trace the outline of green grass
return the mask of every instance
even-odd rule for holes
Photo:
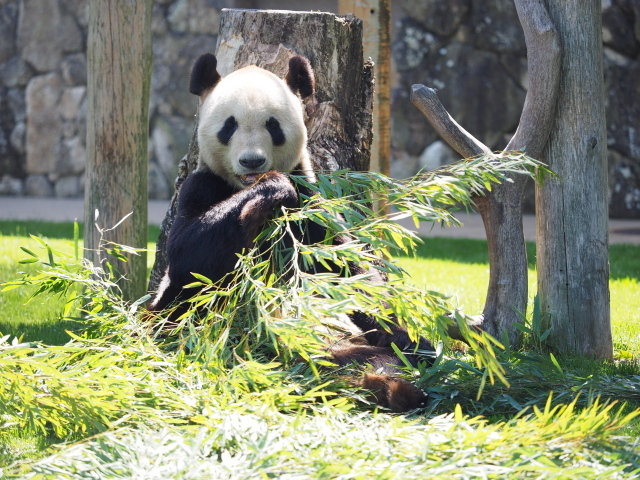
[[[558,410],[544,410],[530,416],[492,425],[481,419],[472,419],[457,415],[442,416],[429,420],[407,420],[384,415],[368,416],[318,410],[307,414],[282,415],[266,407],[259,412],[225,413],[213,410],[206,418],[207,430],[165,428],[161,429],[145,428],[109,433],[97,441],[87,442],[35,465],[34,470],[45,478],[84,478],[223,479],[238,480],[268,478],[323,479],[414,479],[521,478],[594,479],[637,478],[626,465],[637,457],[614,435],[602,435],[611,425],[611,418],[597,406],[580,413],[569,407]]]
[[[438,291],[450,296],[454,305],[459,307],[469,314],[474,315],[481,313],[485,300],[489,277],[489,266],[486,242],[480,240],[428,238],[417,250],[416,258],[400,257],[399,264],[409,272],[413,283],[421,288]],[[620,356],[630,354],[636,357],[640,354],[640,297],[640,246],[626,245],[610,245],[610,279],[611,313],[614,347]],[[527,249],[529,264],[529,313],[537,288],[537,280],[535,266],[535,243],[527,242]]]
[[[34,341],[39,340],[51,345],[60,345],[66,343],[70,338],[66,331],[78,328],[77,322],[59,319],[65,302],[55,297],[51,298],[39,297],[30,301],[31,292],[27,289],[16,289],[0,294],[0,333],[23,337],[25,341]],[[34,241],[24,236],[8,236],[0,235],[0,282],[14,280],[20,276],[19,272],[35,273],[37,268],[33,264],[18,266],[17,262],[28,256],[19,247],[34,248]],[[49,242],[53,249],[60,250],[73,251],[69,241],[51,239]]]
[[[468,239],[448,239],[428,238],[417,248],[416,257],[399,257],[398,263],[410,273],[412,283],[421,288],[440,292],[452,297],[452,303],[473,315],[481,312],[484,304],[489,275],[488,255],[485,241]],[[637,357],[640,353],[640,257],[640,247],[629,245],[611,245],[610,250],[610,279],[612,327],[616,351],[628,352]],[[63,344],[71,338],[64,331],[77,329],[77,322],[59,319],[64,303],[54,298],[37,298],[29,301],[30,292],[24,289],[17,289],[0,295],[0,332],[17,336],[23,334],[26,341],[40,340],[53,345]],[[34,271],[35,267],[28,265],[17,267],[17,262],[27,256],[19,247],[35,245],[27,234],[33,234],[46,239],[53,249],[71,253],[73,249],[73,227],[71,223],[59,223],[35,221],[0,221],[0,282],[14,279],[19,271]],[[528,241],[527,248],[529,263],[529,280],[530,300],[534,297],[536,289],[535,244]],[[158,226],[149,226],[148,267],[153,265],[155,246],[159,232]]]
[[[636,360],[605,363],[575,358],[560,358],[561,372],[556,371],[548,357],[535,353],[510,362],[506,371],[513,387],[489,386],[481,401],[474,400],[481,377],[454,373],[447,361],[430,371],[427,386],[440,404],[433,412],[407,418],[350,410],[329,392],[315,393],[297,366],[288,371],[277,365],[249,365],[226,372],[218,369],[210,346],[189,354],[166,351],[108,325],[111,320],[104,318],[105,327],[114,338],[71,343],[69,347],[36,349],[28,345],[0,350],[0,367],[25,404],[20,415],[32,414],[32,428],[3,427],[0,431],[0,469],[21,460],[3,473],[20,478],[50,479],[75,478],[276,478],[287,475],[297,478],[638,478],[640,458],[634,441],[620,435],[640,435],[638,419],[622,418],[640,404],[640,331],[640,247],[611,246],[611,287],[613,330],[617,356]],[[460,239],[427,239],[415,258],[399,257],[398,262],[409,271],[414,285],[448,294],[471,315],[481,311],[488,281],[486,242]],[[0,332],[55,345],[65,344],[70,338],[63,330],[84,329],[84,325],[58,319],[64,304],[43,294],[25,305],[29,292],[18,289],[0,293]],[[73,252],[73,228],[71,224],[0,222],[0,282],[16,278],[19,271],[35,270],[34,264],[17,266],[16,262],[26,256],[20,245],[38,252],[38,244],[26,236],[27,232],[44,236],[54,250]],[[595,395],[632,402],[620,412],[593,400]],[[535,288],[535,246],[529,244],[531,298]],[[0,404],[4,422],[14,418],[10,401]],[[550,389],[563,405],[544,405]],[[49,448],[62,440],[78,443],[71,447]],[[539,408],[517,413],[529,401]],[[150,233],[149,247],[153,249],[158,229]],[[108,432],[93,437],[108,425]]]
[[[26,237],[33,235],[53,240],[57,239],[69,241],[73,241],[73,224],[64,222],[49,222],[36,220],[30,221],[8,220],[0,220],[0,234],[4,237]],[[159,225],[148,225],[148,242],[155,247],[160,231]],[[80,238],[83,236],[84,224],[78,224],[79,228]]]
[[[64,306],[63,300],[58,297],[41,296],[31,299],[32,290],[22,288],[0,293],[0,333],[20,337],[25,341],[41,341],[50,345],[63,345],[71,339],[66,331],[75,331],[83,328],[82,324],[72,320],[60,319]],[[60,223],[37,221],[10,221],[2,220],[0,224],[0,283],[18,278],[21,272],[34,273],[37,269],[34,264],[18,265],[19,261],[29,256],[19,248],[26,247],[37,253],[45,251],[40,245],[29,237],[30,234],[45,239],[52,249],[70,254],[74,252],[73,237],[74,228],[72,223]],[[155,246],[159,233],[159,226],[149,226],[148,234],[149,242],[148,267],[151,268],[154,258]],[[84,228],[80,225],[80,239]]]

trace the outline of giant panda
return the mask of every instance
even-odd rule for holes
[[[179,192],[178,209],[167,242],[168,266],[156,296],[149,305],[150,311],[158,311],[191,297],[195,292],[182,288],[194,281],[193,272],[203,275],[215,282],[226,282],[236,264],[238,254],[254,245],[254,240],[276,207],[298,208],[301,192],[309,197],[313,194],[294,184],[286,174],[302,175],[314,182],[314,175],[307,148],[307,135],[300,99],[314,94],[315,83],[313,71],[306,57],[295,56],[290,59],[288,71],[284,79],[256,66],[242,68],[222,78],[217,70],[217,58],[208,53],[199,57],[192,67],[189,91],[199,97],[199,121],[197,133],[199,152],[197,168],[183,183]],[[433,351],[431,343],[422,337],[417,343],[410,339],[406,331],[390,319],[391,333],[382,328],[375,319],[360,312],[351,314],[352,323],[363,332],[367,345],[344,345],[332,347],[330,352],[334,362],[342,366],[354,362],[371,366],[378,374],[365,374],[358,384],[372,393],[376,403],[398,413],[421,406],[426,400],[425,393],[409,382],[394,376],[403,364],[391,347],[392,343],[407,352],[405,357],[416,363],[418,359],[412,350]],[[300,235],[308,244],[324,241],[326,232],[323,227],[309,221]],[[357,265],[350,265],[351,274],[364,273]],[[173,314],[177,316],[186,310],[179,307]],[[349,240],[337,236],[334,244]],[[315,271],[322,271],[323,267],[314,265]]]

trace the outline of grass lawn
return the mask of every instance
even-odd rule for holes
[[[275,364],[251,363],[227,373],[217,366],[214,345],[194,346],[191,354],[164,352],[141,340],[123,346],[101,339],[72,343],[70,347],[37,348],[30,345],[4,345],[0,352],[0,394],[0,417],[5,423],[0,430],[0,477],[45,479],[80,478],[194,478],[387,478],[639,478],[639,419],[624,418],[640,405],[640,246],[611,246],[611,304],[616,363],[608,364],[573,358],[560,358],[561,372],[546,354],[515,354],[506,367],[512,389],[489,385],[481,401],[474,398],[482,376],[447,369],[457,361],[466,361],[463,354],[428,371],[435,381],[427,386],[437,408],[408,417],[350,409],[325,386],[314,388],[295,366],[286,371]],[[415,258],[398,258],[416,286],[450,295],[453,303],[472,315],[481,312],[489,276],[485,241],[428,238]],[[51,345],[65,345],[71,338],[64,330],[83,331],[84,324],[59,319],[63,300],[42,295],[27,303],[29,292],[22,288],[0,293],[0,332]],[[52,249],[74,255],[72,224],[0,221],[0,282],[16,279],[19,271],[35,271],[34,264],[16,265],[29,256],[20,249],[21,245],[38,252],[39,244],[26,236],[30,232],[45,238]],[[531,297],[535,294],[535,245],[529,244]],[[631,402],[623,409],[597,401],[597,396]],[[149,250],[153,250],[159,229],[149,231]],[[26,417],[28,427],[15,427]],[[545,404],[551,390],[554,401]]]
[[[400,263],[411,275],[412,281],[418,286],[450,295],[455,305],[460,307],[468,313],[474,315],[481,312],[484,305],[489,276],[488,252],[485,241],[462,239],[443,239],[434,238],[425,240],[418,250],[416,258],[401,258]],[[610,245],[610,290],[612,327],[615,351],[623,356],[630,352],[636,359],[640,354],[640,247],[629,245]],[[527,248],[529,263],[529,296],[532,301],[537,289],[535,263],[535,244],[528,241]]]
[[[15,289],[0,294],[0,333],[23,337],[24,341],[40,341],[52,345],[61,345],[69,341],[70,337],[65,331],[83,327],[76,322],[61,319],[60,315],[64,307],[64,302],[58,297],[39,296],[29,301],[31,292],[26,289]],[[69,223],[56,223],[37,221],[0,221],[0,283],[18,278],[18,271],[34,272],[38,269],[32,264],[18,265],[19,261],[29,256],[19,248],[24,247],[37,251],[44,251],[37,242],[28,237],[30,233],[46,240],[52,249],[71,255],[74,253],[73,225]],[[149,270],[152,266],[155,253],[155,243],[159,234],[159,227],[150,225],[148,235],[149,239],[147,259]],[[79,232],[82,239],[82,225]]]

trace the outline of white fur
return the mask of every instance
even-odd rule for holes
[[[242,188],[247,187],[238,176],[274,170],[286,172],[301,164],[308,176],[313,176],[307,148],[307,133],[304,122],[301,102],[284,81],[266,70],[253,66],[249,66],[236,71],[223,78],[210,92],[201,97],[198,137],[200,151],[198,169],[207,168],[228,181],[232,185]],[[229,116],[234,116],[239,125],[228,145],[223,145],[216,136]],[[275,146],[270,135],[265,126],[270,117],[277,118],[285,136],[285,143],[280,146]],[[266,162],[256,170],[249,171],[238,162],[242,157],[255,155],[266,157]]]

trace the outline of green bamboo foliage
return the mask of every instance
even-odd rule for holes
[[[46,253],[42,273],[5,284],[4,289],[35,285],[35,295],[58,294],[68,298],[65,315],[73,312],[88,325],[87,333],[63,347],[22,344],[5,338],[0,350],[0,411],[8,424],[43,432],[50,431],[60,438],[78,432],[100,431],[119,423],[164,418],[182,422],[196,411],[174,397],[184,389],[206,391],[208,395],[253,395],[280,408],[293,409],[317,400],[349,408],[349,398],[360,398],[357,392],[343,394],[341,383],[335,381],[336,374],[326,357],[326,343],[336,341],[335,330],[327,331],[327,323],[356,309],[378,317],[382,325],[393,313],[414,338],[421,334],[448,342],[444,333],[451,318],[446,298],[438,293],[421,291],[406,284],[404,271],[380,251],[410,251],[420,239],[393,221],[407,215],[418,221],[457,223],[451,212],[457,206],[468,207],[474,194],[480,194],[513,171],[531,175],[541,166],[522,154],[479,157],[401,182],[375,173],[340,172],[319,176],[317,184],[307,185],[318,192],[298,209],[281,211],[260,236],[256,248],[240,256],[231,287],[224,289],[195,274],[193,284],[203,290],[191,300],[193,306],[170,331],[162,327],[162,316],[152,322],[137,312],[146,297],[128,306],[118,296],[115,273],[105,261],[102,268],[78,264],[71,258],[54,259],[57,253],[43,243]],[[270,250],[261,252],[261,241],[291,235],[290,222],[314,221],[326,227],[331,235],[350,235],[351,243],[332,247],[329,236],[325,245],[294,244],[289,250],[276,241]],[[474,368],[483,378],[477,393],[483,389],[486,381],[508,383],[494,350],[502,346],[489,336],[465,330],[474,356]],[[332,274],[307,274],[304,267],[319,261],[345,266],[351,261],[385,272],[391,281],[380,285],[368,281],[368,274],[349,277]],[[388,217],[371,210],[371,199],[384,195],[397,211]],[[426,367],[407,372],[407,377],[417,379]],[[29,262],[40,261],[36,254],[25,248]],[[455,319],[464,327],[465,315],[456,311]],[[129,249],[105,244],[111,253]]]

